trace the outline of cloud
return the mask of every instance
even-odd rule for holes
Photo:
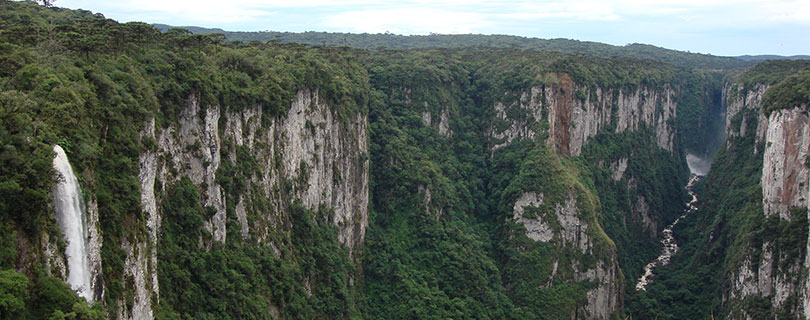
[[[174,1],[158,0],[125,0],[109,1],[102,3],[98,1],[86,0],[65,0],[57,2],[58,5],[93,10],[123,21],[134,21],[157,22],[156,19],[164,20],[158,22],[182,21],[199,21],[203,23],[228,23],[248,20],[252,21],[267,17],[273,14],[273,10],[256,0],[235,0],[230,2],[209,0],[178,0]]]
[[[470,33],[486,27],[488,23],[483,14],[472,12],[459,12],[424,7],[420,8],[407,8],[376,10],[361,10],[339,13],[325,17],[322,25],[331,29],[344,30],[354,32],[380,33],[385,32],[404,34],[453,33]]]
[[[565,1],[549,2],[523,3],[516,8],[512,12],[498,15],[498,17],[510,19],[520,19],[524,20],[535,19],[567,19],[581,21],[609,21],[621,19],[621,16],[616,12],[615,8],[608,3],[596,0],[598,1]]]
[[[724,52],[769,51],[773,48],[789,48],[792,54],[807,54],[810,37],[803,30],[810,26],[810,0],[498,0],[229,0],[57,0],[58,6],[91,10],[123,22],[132,21],[213,27],[236,31],[274,30],[278,31],[389,32],[404,34],[457,33],[509,34],[549,38],[566,37],[617,44],[641,42],[687,50],[720,54]]]

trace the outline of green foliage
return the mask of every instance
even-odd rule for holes
[[[807,208],[802,208],[792,207],[790,210],[790,220],[785,220],[775,214],[762,218],[762,221],[752,230],[752,234],[750,246],[761,250],[763,243],[770,243],[769,248],[776,259],[779,271],[783,273],[789,273],[789,269],[797,263],[801,264],[804,260],[808,235],[807,224]]]
[[[346,249],[337,243],[336,228],[320,217],[324,212],[313,213],[296,204],[291,207],[290,249],[277,256],[268,245],[231,242],[208,249],[199,246],[200,240],[210,237],[203,227],[203,221],[208,219],[209,212],[200,205],[200,191],[187,177],[169,187],[162,209],[165,214],[158,250],[158,273],[161,297],[156,316],[160,319],[210,318],[223,319],[273,319],[273,311],[290,318],[346,318],[357,316],[348,279],[355,273]],[[229,225],[229,231],[235,234],[240,230]]]
[[[741,264],[744,256],[758,249],[751,242],[764,220],[762,209],[762,193],[759,185],[762,172],[762,154],[754,153],[755,141],[754,133],[745,136],[728,138],[730,149],[721,148],[714,160],[711,172],[705,179],[705,185],[700,187],[700,211],[681,220],[674,232],[680,248],[678,255],[673,256],[671,264],[657,272],[656,280],[649,286],[646,292],[630,292],[628,302],[631,313],[639,317],[657,315],[660,319],[704,318],[726,314],[728,306],[724,307],[721,303],[724,279]],[[747,110],[740,113],[739,117],[749,117],[747,132],[755,132],[757,111]]]
[[[640,197],[644,197],[659,228],[674,219],[682,207],[686,168],[679,156],[685,151],[711,155],[718,141],[723,73],[690,69],[742,66],[734,59],[690,54],[641,45],[619,47],[568,40],[544,40],[505,36],[451,35],[414,36],[321,34],[225,34],[248,41],[271,35],[271,43],[224,42],[223,35],[200,35],[177,29],[160,32],[143,23],[121,24],[90,12],[47,8],[28,2],[4,2],[0,9],[0,194],[0,241],[11,244],[0,250],[0,266],[37,271],[43,267],[39,261],[20,266],[22,257],[40,255],[43,248],[20,246],[18,242],[37,243],[42,231],[59,234],[49,211],[53,143],[64,146],[87,194],[97,199],[104,242],[102,248],[107,315],[131,307],[132,283],[122,275],[127,254],[120,244],[145,240],[147,232],[140,201],[138,155],[158,148],[154,138],[138,138],[145,122],[155,117],[159,128],[176,123],[186,105],[197,101],[203,114],[213,105],[225,112],[260,106],[266,121],[283,117],[299,92],[315,89],[342,122],[358,114],[369,116],[369,153],[357,157],[370,160],[370,223],[364,246],[350,254],[339,242],[330,209],[307,210],[293,199],[280,199],[281,206],[259,193],[247,193],[261,167],[249,148],[225,141],[215,181],[225,190],[227,243],[214,243],[204,225],[215,211],[204,207],[199,188],[186,177],[170,183],[159,197],[163,221],[159,235],[157,269],[161,294],[155,315],[161,319],[374,318],[501,318],[550,319],[580,317],[587,292],[599,283],[575,281],[574,270],[585,270],[616,256],[629,284],[659,248],[641,222],[627,216]],[[638,318],[703,318],[720,308],[722,279],[756,243],[773,240],[785,267],[806,256],[806,213],[796,212],[791,222],[762,219],[757,185],[761,169],[748,136],[732,139],[732,150],[721,151],[705,191],[705,213],[684,220],[676,233],[683,250],[645,292],[635,292],[630,284],[625,294],[629,313]],[[533,89],[569,90],[566,94],[582,102],[594,102],[597,91],[630,93],[641,88],[676,91],[678,130],[673,154],[657,148],[651,128],[614,134],[615,122],[590,139],[579,157],[562,156],[545,144],[549,126],[548,111],[537,115],[520,107],[522,96]],[[57,278],[2,272],[2,316],[66,319],[95,319],[102,316],[101,303],[90,308]],[[523,215],[560,227],[554,216],[554,207],[572,199],[594,245],[588,253],[564,247],[558,238],[548,243],[532,241],[511,217],[514,201],[528,190],[543,193],[545,203]],[[742,78],[774,85],[765,96],[767,111],[807,102],[805,62],[762,63]],[[536,135],[534,140],[517,139],[497,150],[487,132],[509,130],[510,121],[495,120],[493,105],[504,103],[507,119],[522,122]],[[624,180],[614,181],[604,163],[631,156]],[[238,201],[247,201],[249,231],[243,240],[234,209]],[[267,226],[270,215],[280,220],[267,236],[256,234]],[[759,300],[742,302],[754,314],[766,307]],[[448,132],[439,132],[436,119],[447,113]],[[422,50],[386,50],[377,46],[418,48]],[[297,168],[274,168],[311,172],[303,161]],[[291,41],[327,46],[317,47],[281,43]],[[375,49],[367,51],[333,45]]]
[[[38,276],[32,282],[24,275],[13,270],[0,270],[0,319],[21,319],[25,318],[48,319],[95,320],[105,319],[105,313],[103,307],[100,303],[96,303],[91,306],[60,279],[47,276]]]
[[[57,278],[45,276],[37,278],[32,289],[31,313],[33,317],[41,319],[48,318],[58,318],[81,320],[100,320],[105,318],[105,313],[101,304],[96,302],[91,308],[84,299],[80,297],[66,284],[61,280]]]
[[[0,318],[7,319],[20,318],[25,310],[25,302],[27,299],[29,282],[26,276],[13,270],[0,270]]]
[[[480,128],[481,108],[476,108],[469,90],[469,72],[458,56],[436,52],[388,52],[368,58],[370,81],[373,88],[369,117],[371,173],[371,223],[365,240],[363,280],[364,305],[367,317],[392,319],[501,318],[515,317],[511,303],[504,293],[496,260],[491,255],[490,226],[479,221],[478,217],[485,218],[488,198],[484,190],[486,154]],[[436,129],[423,123],[420,114],[425,111],[438,115],[445,111],[452,115],[449,123],[454,143],[441,136]],[[429,191],[431,200],[424,202]]]
[[[807,71],[810,66],[810,60],[770,60],[758,64],[741,75],[739,80],[745,88],[750,88],[758,84],[769,85],[773,85],[782,81],[787,77],[801,71]]]
[[[5,219],[0,219],[0,243],[6,244],[0,248],[0,268],[4,269],[14,267],[17,258],[16,245],[15,247],[17,232],[7,222],[3,221]]]
[[[482,35],[468,34],[452,35],[438,34],[405,36],[388,33],[368,34],[313,32],[304,32],[300,33],[267,31],[257,32],[231,32],[222,30],[196,27],[182,27],[196,34],[224,34],[229,41],[240,41],[244,42],[259,41],[263,42],[274,41],[285,43],[300,43],[315,46],[346,46],[355,48],[372,49],[386,48],[395,49],[475,48],[520,48],[534,51],[572,53],[576,53],[602,57],[619,57],[654,60],[684,67],[713,68],[737,68],[747,65],[746,61],[731,57],[725,57],[671,50],[644,44],[635,43],[622,46],[616,46],[594,42],[563,39],[543,39],[504,35]],[[172,26],[155,24],[155,28],[168,31]]]
[[[804,71],[797,74],[790,75],[780,82],[768,89],[763,98],[763,104],[766,114],[769,114],[775,110],[799,107],[805,110],[810,110],[810,65]]]

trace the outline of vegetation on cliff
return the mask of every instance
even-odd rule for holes
[[[3,165],[0,171],[0,209],[4,243],[2,267],[20,270],[35,282],[46,279],[44,244],[39,241],[42,232],[47,232],[52,239],[60,239],[58,228],[50,211],[50,190],[54,180],[51,145],[60,144],[68,153],[87,195],[95,197],[100,215],[99,221],[103,237],[102,253],[105,294],[103,303],[111,315],[118,308],[117,301],[132,296],[134,288],[123,275],[125,253],[120,246],[123,240],[143,239],[146,235],[145,218],[140,205],[138,154],[155,146],[153,140],[138,141],[138,133],[147,119],[155,116],[162,127],[172,123],[190,96],[195,95],[206,105],[219,105],[237,110],[252,105],[261,105],[269,118],[285,112],[296,90],[317,87],[339,115],[365,112],[367,87],[365,72],[350,57],[331,50],[308,49],[294,45],[229,46],[214,36],[195,36],[181,30],[162,33],[143,23],[122,24],[88,12],[43,7],[31,2],[4,2],[0,4],[0,102],[0,140]],[[24,301],[29,309],[37,306],[36,286],[28,286]],[[187,297],[195,301],[206,301],[207,291]],[[262,248],[263,253],[253,261],[257,265],[268,256],[268,248]],[[181,286],[162,291],[171,302],[172,291],[185,289]],[[247,249],[234,249],[231,255],[245,257]],[[229,265],[217,271],[220,276],[236,267]],[[61,312],[71,313],[71,302]],[[164,245],[168,255],[174,246]],[[342,256],[333,249],[330,257]],[[241,278],[243,282],[253,283],[250,278]],[[292,269],[304,268],[300,263]]]
[[[0,242],[0,318],[16,317],[93,319],[132,308],[133,279],[123,276],[126,255],[121,244],[144,239],[148,232],[140,202],[138,155],[157,147],[153,138],[138,138],[145,122],[154,117],[160,129],[177,123],[180,110],[195,96],[201,104],[235,112],[260,105],[266,121],[284,115],[298,90],[316,88],[340,120],[360,113],[368,118],[369,150],[370,168],[370,225],[363,246],[352,254],[338,242],[330,208],[307,210],[292,199],[290,218],[276,236],[278,248],[252,237],[229,236],[225,243],[212,243],[203,223],[212,217],[212,209],[202,206],[201,187],[184,178],[166,186],[167,193],[158,195],[163,221],[157,248],[160,298],[154,313],[161,319],[216,318],[220,319],[313,318],[484,318],[553,319],[585,316],[588,293],[601,283],[576,277],[578,272],[618,263],[616,289],[626,288],[612,316],[699,318],[718,310],[717,288],[727,267],[722,260],[745,248],[730,236],[742,232],[769,239],[776,232],[796,233],[796,224],[760,227],[755,219],[757,160],[736,149],[721,151],[717,172],[708,178],[707,213],[680,223],[684,251],[662,275],[642,294],[632,287],[643,265],[657,253],[657,239],[648,235],[673,220],[681,209],[687,172],[682,156],[686,151],[711,154],[707,135],[716,131],[725,73],[694,68],[739,67],[737,60],[687,54],[640,45],[621,47],[565,41],[538,41],[506,36],[433,36],[399,39],[395,36],[359,35],[342,44],[373,50],[278,43],[295,40],[310,44],[333,44],[340,35],[293,37],[267,42],[226,42],[222,35],[192,34],[178,28],[161,32],[143,23],[121,24],[90,12],[41,7],[31,2],[2,2],[0,11]],[[565,80],[589,89],[566,93],[582,101],[596,101],[595,91],[673,90],[678,105],[672,153],[657,146],[651,125],[617,133],[615,119],[583,146],[581,155],[570,156],[548,141],[548,118],[533,123],[534,138],[523,136],[496,150],[489,129],[509,125],[496,118],[495,104],[518,102],[526,91],[556,87]],[[103,301],[92,306],[84,304],[47,268],[44,237],[61,239],[50,210],[50,190],[55,178],[51,168],[53,143],[64,147],[77,170],[86,195],[98,204],[105,290]],[[513,204],[525,192],[543,193],[546,204],[527,215],[553,217],[554,207],[574,198],[577,218],[590,227],[584,231],[593,246],[585,251],[558,240],[543,243],[528,238],[525,227],[513,220]],[[216,175],[230,204],[244,192],[244,184],[259,164],[244,149],[237,149],[236,162],[224,161]],[[807,71],[773,80],[767,105],[777,109],[807,100]],[[632,156],[623,178],[615,178],[609,164]],[[634,215],[640,198],[655,221],[647,226]],[[228,234],[241,234],[232,207],[228,207]],[[507,110],[508,119],[528,120],[531,115],[517,107]],[[778,64],[762,63],[748,77],[783,68]],[[789,256],[799,236],[781,244]],[[739,141],[734,148],[753,148],[752,141]],[[807,66],[793,62],[791,70]],[[616,101],[607,106],[616,114]]]

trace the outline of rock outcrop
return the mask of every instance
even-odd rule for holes
[[[791,210],[796,209],[810,211],[810,187],[810,169],[808,163],[810,152],[810,117],[807,106],[797,106],[791,109],[775,110],[768,115],[764,113],[762,98],[769,87],[761,84],[754,86],[748,90],[727,88],[724,96],[727,100],[727,111],[726,132],[728,137],[740,137],[748,135],[755,135],[755,154],[762,157],[762,174],[760,182],[762,193],[762,212],[766,217],[777,216],[779,221],[788,221],[792,219]],[[728,298],[731,303],[738,303],[749,297],[764,298],[773,306],[773,310],[784,310],[792,313],[801,319],[810,316],[810,282],[805,272],[810,266],[810,259],[806,258],[802,261],[785,261],[786,257],[776,253],[776,242],[766,240],[757,251],[762,253],[757,256],[747,254],[731,276]],[[748,121],[757,121],[756,132],[747,132]],[[732,314],[739,314],[745,318],[753,318],[742,310],[732,310]],[[756,116],[737,116],[745,110],[756,112]],[[806,254],[810,248],[802,248]],[[758,149],[764,143],[763,150]],[[732,144],[728,141],[727,148]]]
[[[763,168],[761,182],[763,197],[763,207],[765,215],[778,214],[782,219],[790,220],[789,208],[793,207],[804,208],[808,206],[808,166],[807,161],[810,154],[810,117],[805,109],[798,107],[791,109],[775,110],[768,118],[765,140],[766,144],[763,156]]]
[[[519,139],[535,140],[551,147],[559,154],[577,156],[581,154],[586,143],[601,132],[621,133],[648,130],[654,134],[655,146],[674,154],[676,131],[674,118],[677,114],[676,91],[668,87],[656,89],[641,86],[633,90],[582,86],[575,83],[567,74],[561,73],[555,76],[556,82],[550,85],[536,86],[518,94],[516,101],[509,103],[498,103],[494,104],[495,116],[487,134],[490,139],[492,152]],[[557,246],[574,249],[581,254],[592,254],[594,231],[602,232],[596,220],[590,222],[583,219],[575,197],[570,195],[564,202],[543,205],[549,196],[536,192],[526,192],[513,205],[513,219],[525,227],[527,236],[534,241],[552,242]],[[582,308],[593,318],[605,319],[622,308],[621,293],[624,289],[614,247],[611,253],[603,253],[593,266],[562,266],[555,264],[555,269],[570,268],[571,281],[598,281],[598,286],[587,291],[587,303]],[[640,225],[643,230],[647,230],[651,239],[656,238],[658,223],[651,217],[655,215],[644,195],[639,195],[628,205],[632,210],[627,221]],[[615,182],[625,181],[629,189],[636,189],[635,178],[626,173],[633,155],[627,154],[617,159],[605,159],[601,166],[610,170],[610,179]]]
[[[551,204],[552,211],[544,213],[541,208],[547,200],[542,193],[531,191],[522,194],[516,201],[513,208],[513,219],[524,226],[530,239],[541,242],[553,242],[555,246],[563,250],[572,250],[585,255],[597,255],[594,251],[594,240],[591,235],[602,232],[598,225],[593,225],[583,217],[584,213],[580,209],[575,195],[570,192],[562,203]],[[587,291],[587,303],[582,307],[589,317],[595,319],[608,319],[612,313],[618,310],[621,305],[620,297],[623,289],[622,277],[614,251],[606,257],[599,258],[594,266],[587,266],[576,263],[569,267],[573,268],[573,278],[568,280],[579,282],[588,282],[599,283],[596,287]],[[558,256],[554,263],[555,267],[547,283],[551,284],[561,263]]]
[[[722,95],[723,103],[726,108],[726,116],[725,135],[730,138],[734,137],[745,136],[747,128],[748,117],[742,116],[741,112],[748,110],[757,113],[756,143],[763,141],[768,121],[764,113],[760,112],[762,108],[762,99],[769,86],[762,84],[753,85],[751,89],[729,84],[724,87]],[[729,138],[726,144],[729,149],[731,140]]]
[[[298,92],[285,114],[268,120],[260,106],[237,110],[215,106],[202,106],[197,98],[191,97],[186,108],[182,110],[175,125],[157,129],[154,120],[149,121],[141,133],[141,138],[155,141],[156,146],[140,155],[141,204],[146,214],[147,237],[135,243],[124,241],[123,248],[127,253],[124,275],[135,288],[131,309],[118,311],[121,319],[149,319],[153,317],[153,303],[159,300],[159,285],[157,275],[157,246],[161,221],[160,196],[165,193],[167,187],[185,176],[200,188],[202,205],[213,209],[215,213],[203,226],[212,234],[211,242],[224,242],[227,237],[238,237],[244,241],[258,241],[278,252],[279,243],[274,243],[273,234],[282,234],[288,227],[290,205],[297,203],[310,210],[330,210],[332,223],[338,227],[338,241],[354,251],[362,244],[368,224],[368,153],[367,120],[362,113],[340,118],[338,111],[321,100],[317,90],[303,90]],[[245,152],[258,167],[246,177],[245,188],[236,198],[230,197],[217,180],[218,170],[225,161],[238,166],[238,153]],[[236,234],[227,233],[227,201],[232,201],[240,228]],[[258,210],[251,202],[259,197],[272,204],[271,210]],[[209,249],[211,243],[200,242]],[[126,307],[126,301],[118,304]]]
[[[576,84],[567,74],[560,74],[558,83],[550,85],[533,87],[520,94],[520,98],[510,104],[498,103],[494,106],[496,118],[488,134],[492,139],[492,149],[494,150],[507,145],[516,138],[533,139],[547,134],[547,144],[555,146],[556,150],[563,154],[575,156],[580,154],[585,143],[602,131],[611,128],[615,132],[636,131],[643,127],[651,128],[655,133],[656,145],[673,153],[676,132],[674,123],[670,119],[676,117],[675,91],[669,88],[653,89],[641,86],[632,92],[621,89],[592,88]]]
[[[422,116],[423,125],[436,128],[441,136],[448,138],[453,135],[449,125],[449,109],[446,107],[442,107],[438,108],[441,110],[437,122],[430,109],[430,105],[426,102],[424,103],[425,109],[421,114]]]

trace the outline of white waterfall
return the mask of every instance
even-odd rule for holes
[[[711,158],[702,158],[696,155],[687,152],[686,158],[687,164],[691,173],[700,176],[705,176],[708,172],[711,166]]]
[[[91,272],[87,249],[88,232],[81,190],[77,179],[64,151],[58,144],[53,148],[56,153],[53,163],[54,169],[58,172],[60,177],[54,188],[53,193],[54,204],[57,222],[62,231],[64,239],[67,243],[66,253],[67,259],[67,282],[78,294],[89,302],[92,302]]]

